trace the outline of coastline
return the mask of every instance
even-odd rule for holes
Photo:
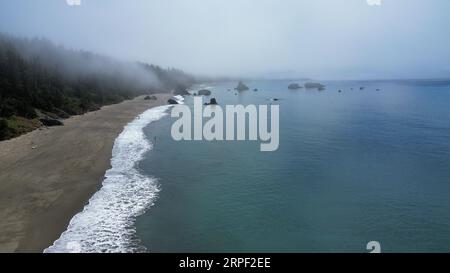
[[[116,139],[126,125],[143,112],[156,106],[165,105],[171,94],[157,94],[157,100],[144,100],[143,96],[114,105],[106,106],[99,110],[84,115],[71,117],[65,121],[65,126],[34,131],[11,140],[0,142],[0,216],[2,220],[0,224],[0,252],[41,252],[52,244],[66,229],[72,217],[82,210],[92,196],[101,186],[106,172],[111,166],[112,149]]]

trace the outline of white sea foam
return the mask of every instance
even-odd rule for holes
[[[82,211],[73,217],[67,229],[54,244],[43,252],[48,253],[84,252],[139,252],[147,250],[139,244],[134,225],[136,217],[144,213],[153,203],[159,191],[156,178],[143,175],[136,167],[137,163],[142,160],[145,153],[152,149],[152,144],[145,136],[143,130],[149,123],[158,120],[167,115],[167,111],[171,106],[167,105],[149,109],[127,125],[115,141],[111,163],[112,168],[106,172],[104,181],[100,190],[94,194]],[[183,103],[183,97],[174,97],[179,103]]]
[[[184,99],[183,96],[179,95],[172,97],[176,99],[175,100],[180,104],[183,104],[184,103]]]

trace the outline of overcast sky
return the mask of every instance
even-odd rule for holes
[[[81,0],[82,5],[77,7],[67,5],[65,0],[0,0],[0,31],[20,36],[43,36],[67,47],[85,49],[126,60],[151,62],[166,67],[177,67],[192,73],[223,76],[308,77],[322,79],[437,78],[450,77],[450,0],[382,0],[381,6],[369,6],[366,0]]]

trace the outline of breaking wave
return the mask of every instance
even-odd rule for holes
[[[143,175],[136,167],[137,163],[142,160],[145,153],[152,149],[152,144],[145,136],[143,130],[149,123],[160,119],[168,114],[169,104],[149,109],[127,125],[115,141],[112,154],[111,164],[112,168],[107,171],[101,189],[93,195],[82,211],[73,217],[67,229],[53,245],[43,251],[47,253],[88,252],[142,252],[146,250],[137,238],[134,224],[136,218],[152,206],[159,190],[156,178]],[[181,103],[183,99],[180,95],[174,98]]]

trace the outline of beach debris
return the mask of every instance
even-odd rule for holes
[[[199,90],[197,94],[200,96],[209,96],[213,93],[209,90],[205,89],[201,90]]]
[[[288,89],[293,90],[295,90],[303,88],[302,86],[301,86],[297,83],[291,83],[293,84],[289,84]]]

